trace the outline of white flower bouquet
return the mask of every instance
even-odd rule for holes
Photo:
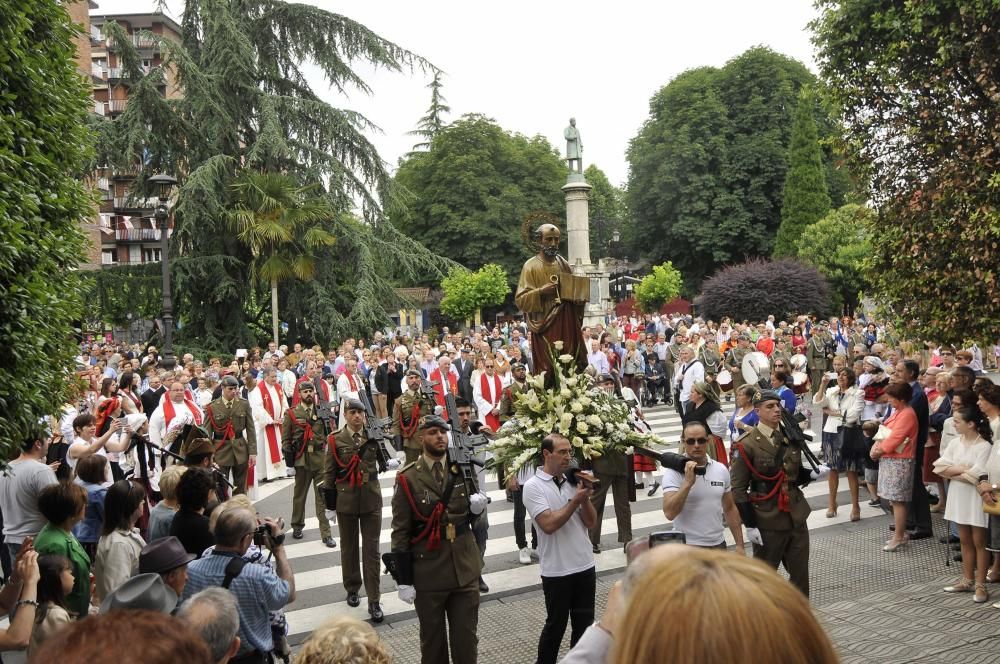
[[[589,375],[578,372],[573,357],[567,354],[556,355],[562,348],[562,341],[556,341],[550,349],[554,374],[551,388],[545,389],[545,373],[528,378],[523,392],[515,396],[515,415],[501,427],[488,449],[494,454],[493,465],[504,469],[506,476],[515,475],[522,466],[541,462],[540,452],[542,439],[550,433],[558,433],[570,440],[576,457],[588,460],[602,455],[609,450],[630,454],[632,445],[647,447],[666,444],[656,435],[637,432],[632,424],[628,407],[622,400],[595,387]]]

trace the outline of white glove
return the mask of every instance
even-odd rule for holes
[[[327,509],[324,513],[326,517],[329,521],[336,521],[336,512],[335,510],[331,510]]]
[[[818,467],[810,471],[810,476],[812,480],[819,480],[825,478],[830,472],[830,467],[826,464],[820,463]]]
[[[758,528],[753,528],[747,527],[746,532],[747,540],[753,544],[759,545],[763,546],[763,541],[760,532]]]
[[[438,416],[439,416],[443,415],[445,411],[443,407],[438,405],[439,406],[435,406],[434,410],[434,414]]]
[[[478,515],[484,512],[488,503],[488,499],[486,495],[480,492],[470,495],[470,512],[473,514]]]
[[[391,471],[396,470],[400,467],[400,463],[398,459],[393,458],[388,460],[386,465],[387,469]]]
[[[400,600],[407,604],[413,604],[416,594],[414,587],[407,585],[402,585],[398,587],[398,596]]]

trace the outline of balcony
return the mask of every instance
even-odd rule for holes
[[[116,100],[112,100],[106,103],[105,107],[107,112],[112,114],[124,112],[128,101],[127,99],[118,99]]]
[[[133,243],[138,242],[159,242],[161,239],[161,231],[158,229],[120,229],[116,231],[116,240],[119,242]]]
[[[109,180],[105,177],[98,177],[96,183],[96,188],[101,191],[104,192],[109,190]]]
[[[113,199],[114,209],[137,210],[144,210],[155,209],[159,204],[158,198],[154,197],[143,198],[121,197],[116,197]]]
[[[153,48],[157,46],[157,42],[152,37],[138,34],[133,34],[131,37],[132,44],[137,48]]]

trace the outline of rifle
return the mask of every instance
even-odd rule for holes
[[[316,396],[316,414],[325,423],[327,434],[337,430],[336,422],[338,405],[334,402],[325,399],[323,387],[320,383],[324,380],[321,378],[314,379],[314,385]]]
[[[448,394],[445,399],[448,418],[451,427],[452,441],[453,447],[449,448],[449,460],[460,468],[465,480],[476,480],[476,471],[474,466],[485,467],[486,461],[482,456],[477,454],[477,449],[485,446],[490,443],[484,434],[467,434],[462,430],[457,411],[457,406],[454,394]]]
[[[390,442],[390,436],[387,432],[392,422],[391,418],[376,418],[366,394],[358,396],[365,408],[366,415],[365,428],[366,441],[364,445],[374,445],[379,472],[386,472],[390,459],[395,459],[396,450]]]
[[[781,421],[778,426],[792,445],[799,448],[802,454],[813,470],[818,470],[819,461],[809,448],[807,443],[813,438],[805,434],[798,424],[806,418],[802,415],[794,415],[783,408],[781,408]],[[801,487],[808,485],[812,480],[810,472],[803,463],[800,467],[799,476],[796,480],[796,484]]]

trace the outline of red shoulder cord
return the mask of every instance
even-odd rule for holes
[[[223,434],[223,438],[216,446],[215,450],[217,453],[228,440],[235,439],[235,432],[233,427],[231,418],[224,427],[217,426],[215,421],[213,412],[209,404],[206,408],[206,414],[214,432]]]
[[[309,422],[301,422],[297,420],[292,409],[291,408],[286,411],[288,414],[293,424],[303,430],[303,444],[295,457],[295,461],[302,457],[308,444],[314,437],[314,432]]]
[[[418,509],[408,483],[402,473],[397,473],[397,483],[402,487],[404,494],[408,501],[412,512],[416,520],[425,524],[421,532],[410,540],[411,544],[416,544],[427,538],[427,551],[434,551],[439,548],[441,537],[441,518],[445,510],[444,502],[440,501],[435,505],[429,517],[425,517]]]
[[[790,500],[788,495],[785,471],[783,465],[777,473],[772,476],[766,476],[760,473],[752,464],[746,452],[742,443],[737,443],[737,447],[740,453],[740,457],[746,464],[752,475],[756,478],[764,481],[775,482],[774,487],[766,495],[756,497],[750,496],[750,502],[755,503],[763,502],[772,498],[778,493],[778,510],[784,512],[790,512]]]
[[[404,425],[402,415],[402,408],[400,411],[400,429],[403,438],[411,438],[415,432],[419,424],[419,420],[420,402],[418,401],[411,410],[410,417],[410,425]]]
[[[356,452],[347,463],[342,462],[338,456],[336,447],[335,434],[330,434],[327,439],[334,460],[341,469],[346,469],[345,476],[336,480],[337,483],[348,481],[351,487],[362,486],[362,482],[361,459]]]

